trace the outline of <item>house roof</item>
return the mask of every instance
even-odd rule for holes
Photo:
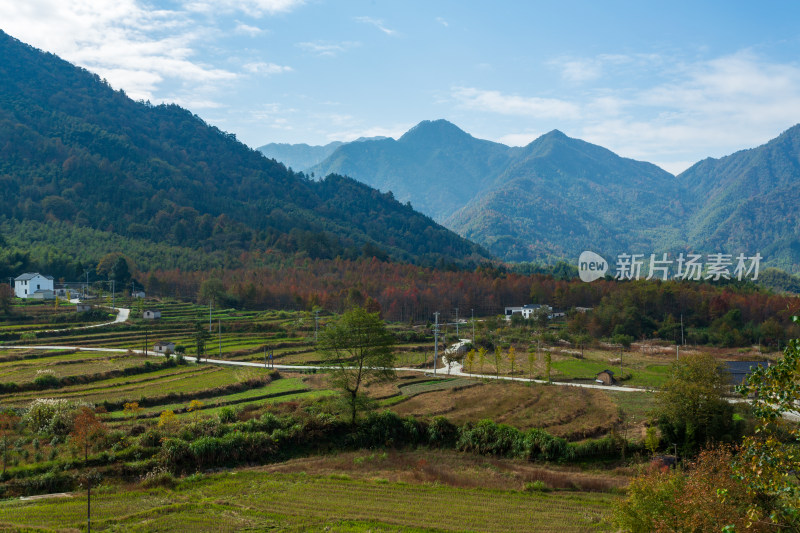
[[[602,373],[607,373],[612,376],[614,375],[614,372],[606,369],[598,373],[598,375]]]
[[[36,272],[34,273],[25,273],[15,278],[15,281],[21,281],[30,280],[38,276],[42,277],[46,279],[52,280],[55,279],[51,276],[41,275],[40,273]]]

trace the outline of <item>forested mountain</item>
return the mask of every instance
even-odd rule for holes
[[[800,125],[796,125],[763,146],[738,152],[720,159],[707,159],[699,162],[678,176],[694,212],[687,224],[688,239],[696,248],[725,250],[743,249],[758,252],[769,258],[771,264],[796,272],[800,270],[800,150]]]
[[[651,164],[623,158],[604,148],[571,138],[556,130],[540,137],[525,147],[508,169],[495,179],[487,193],[473,200],[445,221],[445,225],[475,241],[483,243],[496,254],[512,260],[551,259],[577,256],[584,249],[601,250],[608,253],[662,249],[661,242],[665,236],[674,237],[675,228],[685,211],[680,199],[678,183],[674,176]]]
[[[313,170],[321,176],[328,172],[339,172],[396,195],[466,237],[481,244],[502,259],[523,261],[574,258],[585,249],[593,249],[611,256],[617,253],[648,253],[689,251],[699,253],[762,253],[766,264],[794,272],[800,272],[800,218],[796,206],[800,204],[800,124],[765,145],[720,159],[702,160],[677,178],[652,164],[623,158],[606,149],[553,131],[518,149],[474,138],[447,121],[423,121],[399,139],[341,146]]]
[[[504,170],[520,149],[474,138],[446,120],[422,121],[397,140],[390,138],[380,140],[346,144],[338,148],[323,162],[309,169],[319,176],[335,173],[350,176],[383,191],[391,191],[400,202],[411,202],[415,208],[439,221],[443,220],[487,188],[496,176]]]
[[[170,246],[176,250],[224,253],[227,264],[240,264],[270,251],[301,252],[313,258],[356,257],[364,253],[424,264],[463,262],[485,258],[486,252],[387,195],[350,179],[333,175],[317,183],[290,171],[178,106],[135,102],[88,72],[0,33],[0,174],[4,208],[0,216],[0,228],[16,232],[5,236],[8,243],[25,248],[29,234],[45,235],[38,245],[49,246],[49,253],[81,257],[82,249],[63,250],[63,241],[72,231],[136,250],[145,257],[148,243]],[[170,267],[172,252],[160,257],[162,267]],[[49,225],[59,231],[38,230]],[[203,254],[192,254],[201,262]]]

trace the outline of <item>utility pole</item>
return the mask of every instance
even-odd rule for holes
[[[314,311],[315,315],[315,343],[317,343],[318,337],[318,330],[319,314],[320,310],[316,310]]]
[[[475,308],[471,309],[472,319],[471,317],[472,325],[472,340],[473,348],[475,345],[475,330],[474,313],[474,309]]]
[[[460,340],[459,335],[459,325],[458,314],[459,308],[457,307],[455,308],[456,316],[456,321],[455,319],[456,325],[456,329],[457,339]]]
[[[221,318],[218,317],[218,328],[219,348],[219,358],[222,359],[221,354]]]
[[[434,330],[435,338],[434,361],[434,375],[436,375],[436,371],[438,355],[438,341],[439,325],[438,320],[440,312],[434,312],[435,320]]]
[[[685,345],[684,330],[683,321],[683,317],[682,312],[680,317],[681,321],[681,345]]]
[[[112,288],[112,309],[115,309],[115,280],[111,280]]]
[[[212,330],[212,300],[210,300],[209,303],[209,332],[213,331]]]

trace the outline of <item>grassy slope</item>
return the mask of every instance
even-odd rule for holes
[[[410,485],[379,480],[359,480],[340,475],[327,476],[269,473],[246,470],[211,475],[198,480],[185,481],[175,490],[109,489],[93,495],[94,527],[99,530],[120,529],[127,531],[238,531],[243,529],[300,531],[313,530],[348,531],[582,531],[607,529],[602,523],[613,495],[601,493],[532,493],[478,489],[462,489],[440,485]],[[71,498],[30,501],[8,501],[0,503],[0,524],[44,528],[49,531],[65,531],[85,525],[86,498],[78,495]]]

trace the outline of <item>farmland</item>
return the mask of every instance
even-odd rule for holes
[[[95,529],[169,530],[190,525],[197,531],[277,528],[290,530],[325,529],[336,531],[462,530],[501,531],[513,530],[578,531],[609,529],[608,508],[636,470],[620,457],[619,433],[623,430],[631,450],[640,454],[653,394],[503,381],[492,376],[548,378],[575,383],[591,383],[598,370],[614,368],[625,384],[657,389],[667,377],[674,351],[658,344],[634,344],[629,350],[599,345],[586,348],[539,341],[505,323],[477,323],[477,344],[486,338],[494,350],[470,368],[476,377],[449,376],[441,359],[433,376],[432,332],[424,327],[392,323],[397,364],[408,368],[390,382],[369,382],[364,389],[374,408],[392,411],[365,417],[353,428],[340,421],[343,408],[326,372],[301,368],[325,361],[315,344],[315,320],[309,312],[215,310],[176,300],[124,303],[134,308],[128,322],[89,329],[57,329],[66,310],[49,305],[25,305],[25,317],[2,332],[4,349],[0,350],[0,405],[23,418],[39,398],[56,398],[71,410],[90,405],[104,431],[80,453],[73,435],[54,423],[35,432],[23,423],[5,431],[4,473],[0,490],[7,497],[68,491],[67,498],[0,502],[0,524],[54,530],[76,528],[85,522],[85,495],[76,490],[90,471],[101,483],[92,493]],[[204,357],[258,364],[238,367],[197,362],[195,337],[199,328],[212,331]],[[511,431],[518,444],[497,449],[473,442],[482,430],[492,434]],[[153,357],[152,346],[157,339],[174,342],[179,357]],[[160,309],[163,318],[153,321],[140,319],[143,307]],[[513,346],[520,355],[516,363],[508,358]],[[319,328],[336,317],[321,316]],[[33,349],[37,344],[70,348]]]

